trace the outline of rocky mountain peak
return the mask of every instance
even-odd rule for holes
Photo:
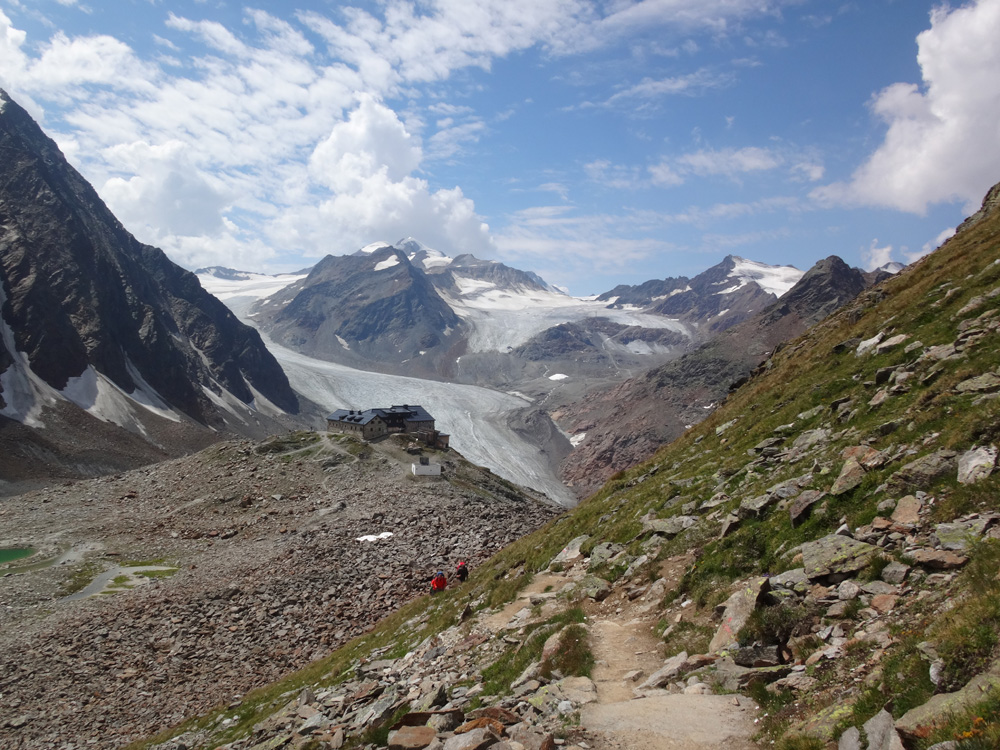
[[[5,414],[21,420],[54,399],[69,400],[99,416],[136,426],[135,420],[121,418],[122,411],[146,413],[148,406],[179,414],[203,424],[222,426],[227,418],[216,403],[230,399],[235,406],[273,404],[274,410],[297,411],[297,400],[283,372],[253,329],[241,324],[223,304],[203,290],[195,276],[171,262],[161,250],[138,242],[116,219],[90,185],[66,161],[58,147],[5,92],[0,117],[0,145],[5,157],[0,163],[0,280],[2,284],[3,364],[17,372],[18,391],[4,390]],[[114,410],[100,409],[110,398],[121,403]]]

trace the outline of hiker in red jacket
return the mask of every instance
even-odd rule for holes
[[[442,592],[446,589],[447,584],[447,580],[443,571],[438,571],[431,581],[431,594]]]

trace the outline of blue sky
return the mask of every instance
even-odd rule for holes
[[[132,232],[189,268],[214,264],[265,272],[292,271],[378,240],[391,242],[410,235],[450,255],[469,252],[532,271],[580,296],[605,291],[617,284],[698,273],[729,254],[804,269],[832,253],[861,268],[911,260],[936,247],[1000,177],[1000,0],[947,5],[921,0],[456,0],[367,2],[182,0],[0,0],[0,84],[35,117]]]

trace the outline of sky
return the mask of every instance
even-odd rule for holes
[[[466,252],[528,270],[580,297],[656,278],[695,275],[730,255],[803,269],[832,254],[867,270],[891,261],[910,262],[940,245],[1000,177],[1000,0],[945,4],[920,0],[387,0],[364,2],[313,0],[0,0],[0,85],[39,122],[130,231],[188,269],[216,265],[271,274],[303,269],[327,254],[349,254],[370,243],[412,237],[451,256]]]

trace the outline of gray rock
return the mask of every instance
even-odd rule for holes
[[[837,750],[862,750],[861,744],[860,730],[856,727],[850,727],[842,734],[838,743]]]
[[[609,582],[596,576],[588,575],[578,584],[577,589],[581,596],[592,599],[596,601],[603,601],[611,592],[611,586]]]
[[[732,658],[737,665],[751,668],[772,667],[782,664],[781,651],[779,645],[756,645],[738,648],[732,652]]]
[[[757,606],[762,596],[768,592],[770,585],[767,578],[754,578],[749,581],[740,589],[731,595],[725,604],[725,609],[722,618],[722,622],[714,635],[709,648],[710,653],[726,648],[736,643],[738,632],[746,623],[750,615]]]
[[[486,728],[477,728],[465,733],[453,736],[445,740],[444,746],[444,750],[484,750],[497,742],[498,738]]]
[[[699,521],[696,517],[681,515],[663,519],[653,519],[642,522],[644,531],[651,531],[656,534],[661,534],[670,537],[675,536],[694,525]]]
[[[845,493],[860,485],[864,478],[866,472],[862,465],[853,457],[847,460],[842,468],[840,473],[830,489],[830,494],[837,496]]]
[[[623,545],[612,543],[603,543],[596,546],[591,552],[589,566],[590,570],[596,568],[602,565],[624,549]]]
[[[680,674],[688,659],[688,655],[686,650],[664,661],[663,666],[647,678],[639,687],[641,689],[654,689],[663,687]]]
[[[802,545],[803,562],[806,576],[812,580],[829,576],[845,576],[863,569],[878,550],[875,546],[843,536],[832,534]]]
[[[838,585],[837,594],[838,598],[842,601],[850,601],[857,598],[860,595],[861,589],[853,580],[845,580]]]
[[[990,446],[973,448],[962,455],[958,461],[958,481],[963,484],[973,484],[986,478],[992,473],[995,466],[998,453],[996,446]]]
[[[979,518],[965,521],[957,521],[950,523],[937,524],[932,537],[932,542],[941,549],[955,551],[964,551],[976,540],[982,536],[987,524],[986,519]]]
[[[588,535],[581,535],[570,541],[551,561],[550,566],[555,565],[560,565],[568,567],[582,559],[583,555],[580,549],[582,545],[589,537]]]
[[[957,469],[957,453],[950,450],[940,450],[910,462],[897,471],[889,478],[888,485],[891,490],[900,491],[916,489],[926,489],[939,479],[952,475]]]
[[[731,499],[725,492],[718,492],[710,498],[702,503],[698,510],[704,511],[713,509],[726,503]]]
[[[745,499],[740,505],[737,511],[738,516],[742,519],[761,517],[766,509],[777,502],[780,499],[775,495],[765,494],[756,497]]]
[[[1000,661],[995,661],[988,670],[972,678],[966,686],[955,692],[937,694],[931,697],[926,703],[907,712],[895,722],[895,728],[907,741],[914,741],[925,734],[925,730],[939,724],[949,715],[958,713],[981,701],[985,693],[1000,688]]]
[[[771,577],[769,580],[771,587],[775,589],[790,590],[803,595],[808,591],[810,585],[809,580],[805,574],[804,568],[796,568]]]
[[[884,709],[863,724],[863,728],[868,739],[868,750],[904,750],[902,742],[896,731],[892,715]]]
[[[911,568],[907,565],[900,562],[894,561],[886,565],[882,572],[881,577],[883,581],[892,584],[901,584],[906,578]]]
[[[817,490],[805,490],[795,499],[789,509],[789,514],[790,520],[793,526],[797,526],[806,520],[813,505],[814,505],[825,497],[827,493]]]
[[[818,444],[828,442],[830,435],[830,431],[824,428],[802,432],[793,442],[793,448],[798,449],[806,449]]]

